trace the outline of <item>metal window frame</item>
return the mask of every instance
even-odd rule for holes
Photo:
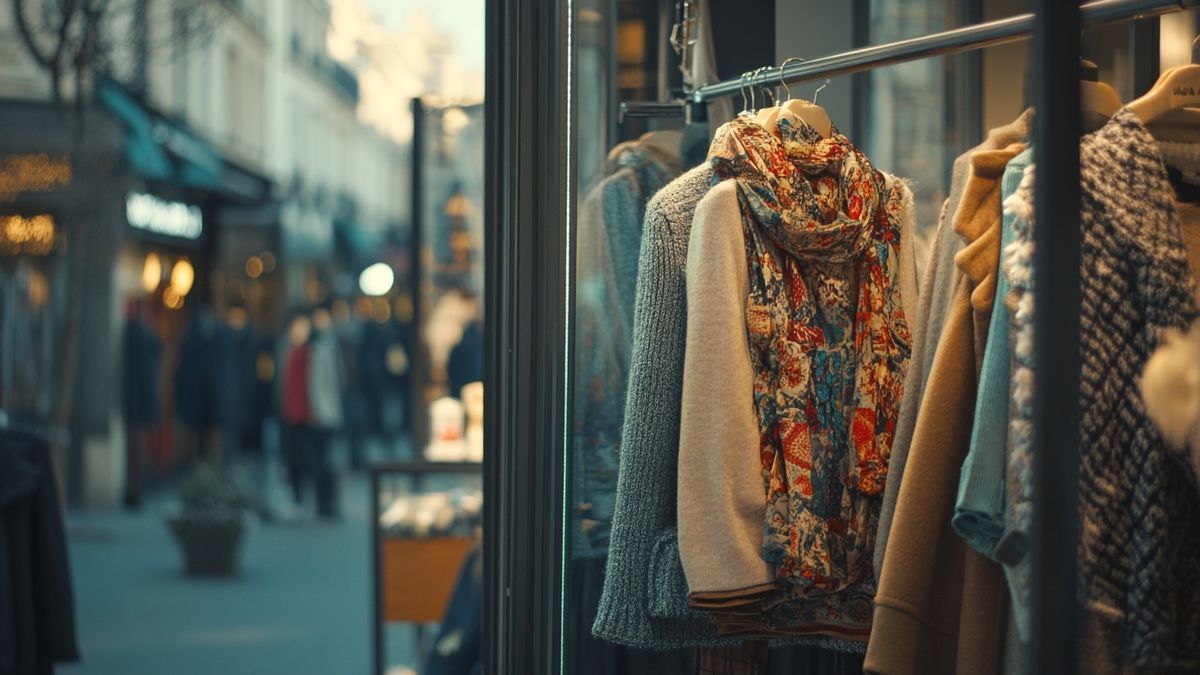
[[[571,3],[542,0],[510,0],[486,5],[485,132],[485,263],[485,378],[488,394],[485,434],[487,451],[484,463],[484,666],[489,675],[528,675],[560,671],[562,589],[564,452],[567,369],[567,173],[567,72]]]

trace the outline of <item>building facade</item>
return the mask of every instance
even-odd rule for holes
[[[207,428],[220,432],[207,403],[179,385],[197,371],[188,333],[210,322],[228,322],[231,308],[244,309],[251,327],[264,340],[277,336],[287,310],[352,295],[358,272],[404,236],[407,219],[408,161],[404,144],[361,120],[358,69],[371,68],[369,60],[341,63],[330,55],[331,5],[325,0],[251,0],[196,2],[140,0],[117,4],[98,24],[104,50],[77,73],[64,73],[58,86],[25,44],[12,3],[0,3],[0,127],[23,130],[0,140],[0,413],[46,429],[57,439],[70,497],[76,503],[99,504],[116,502],[127,477],[126,457],[136,435],[143,443],[150,469],[168,470],[183,457],[205,450]],[[129,325],[139,322],[152,328],[158,351],[147,368],[130,362]],[[28,17],[53,3],[23,2]]]

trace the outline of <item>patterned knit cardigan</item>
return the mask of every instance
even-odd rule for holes
[[[1114,659],[1142,667],[1200,669],[1200,500],[1192,470],[1185,457],[1171,451],[1145,413],[1137,385],[1138,375],[1167,327],[1186,327],[1195,313],[1186,251],[1175,215],[1173,193],[1154,139],[1134,114],[1122,109],[1100,130],[1084,138],[1081,146],[1082,202],[1081,426],[1080,505],[1080,591],[1087,609],[1119,638]],[[1055,223],[1038,222],[1035,227],[1055,227]]]

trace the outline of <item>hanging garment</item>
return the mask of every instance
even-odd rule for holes
[[[819,626],[822,631],[863,639],[869,631],[873,518],[886,467],[888,419],[894,417],[907,349],[901,286],[916,294],[915,259],[899,260],[901,231],[911,224],[911,196],[901,182],[876,172],[842,135],[824,141],[798,119],[784,119],[778,129],[783,143],[752,122],[736,120],[712,144],[717,170],[734,179],[716,186],[706,201],[725,191],[731,204],[740,197],[748,211],[735,223],[714,222],[698,209],[689,256],[689,328],[680,457],[680,537],[693,603],[714,608],[727,603],[739,589],[747,597],[776,588],[777,569],[786,572],[793,597],[821,591],[820,599],[788,602],[792,627]],[[763,539],[765,491],[762,476],[774,469],[775,500],[771,504],[767,541]],[[761,405],[777,388],[788,408]],[[773,381],[775,371],[795,374],[795,383]],[[843,401],[818,413],[808,402]],[[795,430],[775,436],[775,419]],[[807,450],[813,459],[804,466],[792,463]],[[713,611],[714,619],[731,620],[728,611]],[[795,539],[784,531],[797,521]],[[776,241],[795,253],[778,253]],[[768,325],[781,327],[772,334],[759,328]],[[843,474],[839,454],[850,460]],[[782,626],[777,614],[769,623]],[[788,483],[782,481],[785,460]]]
[[[1012,350],[1009,328],[1012,316],[1007,304],[1010,288],[1006,275],[999,274],[980,376],[969,450],[961,471],[952,525],[961,537],[978,552],[995,559],[995,548],[1005,530],[1005,480],[1008,451],[1008,437]],[[1002,201],[1015,193],[1032,158],[1032,149],[1028,148],[1008,162],[1003,175],[1001,193]],[[1001,269],[1004,265],[1005,249],[1013,242],[1016,214],[1005,208],[1001,225]]]
[[[120,364],[121,372],[120,386],[121,402],[121,412],[127,425],[131,427],[149,427],[158,423],[161,400],[159,393],[161,343],[151,327],[137,315],[126,318],[121,338]]]
[[[1200,668],[1200,587],[1200,501],[1195,474],[1185,456],[1171,449],[1145,413],[1137,387],[1137,377],[1168,328],[1185,328],[1195,315],[1186,247],[1181,236],[1173,194],[1155,141],[1135,114],[1123,108],[1100,130],[1085,137],[1081,146],[1082,212],[1082,250],[1080,516],[1080,590],[1086,608],[1110,638],[1106,644],[1117,663],[1143,668]],[[1032,237],[1019,229],[1014,247],[1026,253],[1006,268],[1015,289],[1027,288],[1016,315],[1017,346],[1014,376],[1014,415],[1010,448],[1010,478],[1015,486],[1009,537],[1022,539],[1028,521],[1031,471],[1030,417],[1019,414],[1031,409],[1018,405],[1018,397],[1031,391],[1032,375],[1019,358],[1033,326],[1018,322],[1030,318],[1037,291],[1032,286]],[[1033,228],[1032,171],[1013,200]],[[1027,617],[1029,591],[1027,574],[1018,576],[1013,591],[1016,609]],[[1027,558],[1015,558],[1007,561],[1027,566]]]
[[[1172,329],[1165,332],[1163,343],[1155,352],[1143,371],[1141,390],[1148,414],[1173,448],[1190,453],[1194,465],[1200,473],[1200,321],[1195,321],[1186,333]],[[1200,278],[1200,203],[1176,203],[1176,210],[1192,273],[1193,280]],[[1173,159],[1164,143],[1159,142],[1169,170]],[[1200,184],[1200,169],[1189,172],[1193,177],[1187,180],[1192,184]],[[1193,144],[1190,149],[1200,155],[1200,144]]]
[[[688,253],[688,241],[697,204],[709,191],[713,175],[710,164],[701,165],[678,177],[648,202],[642,235],[634,322],[632,359],[621,446],[617,496],[603,589],[592,633],[603,640],[638,648],[663,649],[704,645],[735,645],[741,640],[719,637],[706,612],[689,607],[687,585],[680,560],[676,522],[676,476],[679,448],[680,403],[682,394],[686,321],[685,269]],[[861,643],[817,635],[786,639],[786,644],[818,647],[839,651],[862,651]],[[727,204],[728,214],[713,217],[740,225],[736,201]]]
[[[697,13],[694,26],[695,43],[691,48],[691,64],[684,64],[684,83],[688,90],[721,81],[717,66],[710,7],[709,3],[699,3],[698,10],[693,3],[693,11]],[[721,125],[734,117],[733,100],[721,96],[706,103],[706,111],[709,132],[708,137],[713,137]]]
[[[609,154],[606,176],[584,199],[579,212],[576,269],[576,368],[572,442],[574,461],[572,475],[573,521],[571,546],[573,558],[604,558],[607,554],[616,494],[621,435],[631,354],[638,257],[646,202],[679,173],[678,150],[682,135],[678,132],[652,132],[637,141],[620,144]]]
[[[216,320],[209,309],[200,309],[195,313],[184,332],[181,342],[178,364],[175,377],[176,412],[180,420],[191,429],[203,429],[220,428],[222,420],[221,415],[225,412],[221,401],[220,334],[224,329]]]
[[[736,181],[724,181],[713,187],[697,208],[688,250],[688,338],[685,357],[680,440],[679,494],[681,538],[689,521],[693,524],[691,559],[700,559],[703,572],[693,570],[680,591],[692,606],[706,611],[722,636],[756,638],[801,635],[830,650],[863,653],[869,628],[870,598],[839,593],[809,602],[797,600],[783,605],[788,595],[776,585],[774,566],[763,560],[763,518],[765,499],[758,446],[760,436],[753,398],[754,374],[746,324],[749,278],[745,240]],[[689,580],[702,574],[697,581],[719,589],[688,596]],[[691,455],[701,455],[699,462],[685,459]]]
[[[914,431],[908,461],[899,491],[892,527],[898,536],[889,538],[875,601],[874,627],[865,664],[868,673],[907,674],[969,673],[983,675],[1000,672],[1007,621],[1005,588],[1000,566],[969,548],[952,530],[949,516],[953,513],[957,483],[970,440],[978,378],[996,286],[1001,220],[1001,180],[1007,163],[1024,148],[1019,143],[1000,150],[977,151],[970,156],[971,171],[952,225],[964,248],[955,256],[954,301],[949,306]]]
[[[715,640],[715,631],[703,613],[686,608],[686,584],[676,579],[682,577],[675,540],[675,486],[686,318],[685,277],[688,237],[696,205],[709,189],[713,170],[702,164],[673,181],[647,203],[639,257],[631,365],[622,434],[616,499],[604,586],[593,629],[594,636],[627,646],[662,649],[695,645]]]
[[[764,640],[752,640],[733,646],[708,647],[697,649],[697,661],[695,673],[699,675],[763,675],[766,671],[770,645]]]
[[[662,673],[666,675],[687,675],[695,671],[694,650],[687,648],[668,650],[655,650],[632,648],[603,640],[584,632],[575,633],[572,627],[572,632],[575,636],[562,672],[581,675],[617,675],[627,673]],[[587,627],[576,620],[589,621],[595,617],[604,582],[604,559],[582,558],[571,561],[568,567],[570,578],[567,586],[570,607],[567,616],[568,625]]]
[[[0,431],[0,673],[16,675],[40,675],[53,672],[53,663],[78,661],[73,592],[56,479],[50,459],[50,450],[42,440],[20,433]]]
[[[982,144],[957,158],[953,164],[950,194],[943,207],[921,284],[920,305],[917,315],[908,317],[913,336],[913,350],[904,388],[905,394],[902,402],[889,464],[889,481],[885,488],[874,556],[874,567],[877,575],[881,574],[897,500],[917,419],[949,307],[953,301],[955,270],[954,258],[963,246],[961,238],[952,232],[952,225],[961,201],[962,190],[969,175],[970,157],[976,151],[1001,149],[1028,136],[1032,123],[1033,111],[1027,110],[1011,124],[991,130]]]
[[[255,402],[253,397],[254,373],[254,337],[249,326],[237,327],[225,324],[218,334],[216,344],[217,387],[220,392],[219,415],[221,421],[222,441],[225,457],[235,457],[245,448],[243,441],[249,428],[260,426],[261,419],[253,416]]]

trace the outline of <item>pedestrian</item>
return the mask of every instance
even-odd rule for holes
[[[225,411],[221,402],[222,386],[219,363],[223,326],[218,321],[210,306],[201,306],[194,310],[180,344],[178,363],[175,374],[175,395],[176,415],[182,426],[180,435],[182,463],[186,465],[199,460],[221,463],[221,434],[223,423],[222,416]]]
[[[125,325],[123,329],[121,351],[121,403],[125,426],[126,448],[126,467],[123,503],[128,510],[140,509],[144,468],[152,434],[159,421],[159,386],[161,343],[150,322],[147,304],[140,298],[127,303]]]
[[[343,411],[343,392],[342,353],[333,325],[330,308],[323,304],[314,309],[311,316],[312,330],[308,352],[309,366],[308,389],[312,420],[313,477],[315,481],[318,517],[331,519],[338,517],[336,481],[330,459],[332,441],[342,428],[344,420]]]
[[[353,470],[359,471],[365,468],[366,444],[370,436],[370,428],[362,368],[358,359],[363,333],[363,318],[356,315],[347,299],[340,299],[333,304],[334,331],[338,342],[341,362],[343,401],[343,429],[348,451],[348,463]]]
[[[303,506],[307,483],[311,480],[313,415],[309,398],[311,321],[305,312],[296,312],[291,320],[286,338],[281,383],[281,413],[284,461],[295,502],[299,506]]]

